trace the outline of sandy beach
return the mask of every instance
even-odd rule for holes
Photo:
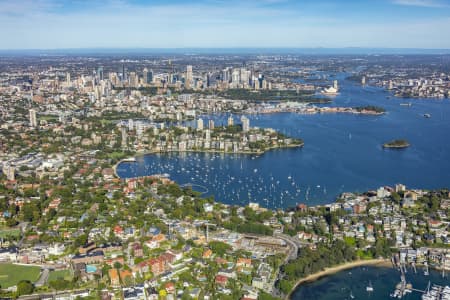
[[[299,280],[295,285],[289,294],[287,295],[286,300],[289,300],[294,290],[300,285],[304,283],[311,282],[319,279],[325,276],[331,275],[338,272],[356,267],[369,265],[374,266],[374,265],[379,266],[388,266],[388,267],[392,266],[391,262],[386,259],[373,259],[369,260],[359,260],[339,265],[330,268],[326,268],[325,270],[312,274],[306,277]]]

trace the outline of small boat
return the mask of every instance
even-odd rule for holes
[[[136,158],[134,157],[131,157],[123,159],[123,162],[136,162]]]
[[[423,115],[425,118],[430,118],[431,116],[431,114],[427,113]]]
[[[369,280],[369,284],[366,288],[366,291],[369,292],[373,292],[374,290],[371,282]]]
[[[355,298],[351,290],[350,297],[352,299],[354,299]]]
[[[407,103],[400,103],[401,106],[410,106],[408,107],[412,106],[411,102]]]

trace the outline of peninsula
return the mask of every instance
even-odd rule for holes
[[[372,115],[381,115],[385,113],[385,109],[380,107],[373,106],[353,107],[324,107],[310,106],[296,111],[301,114],[305,114],[328,113],[347,113],[351,114]]]
[[[122,121],[117,124],[121,131],[122,135],[122,149],[132,151],[143,153],[174,152],[213,152],[230,153],[253,154],[260,154],[268,150],[277,148],[300,147],[304,145],[303,140],[288,137],[281,133],[269,128],[250,127],[250,120],[243,115],[240,119],[242,124],[234,124],[234,120],[233,116],[229,116],[226,126],[215,126],[214,120],[208,120],[208,127],[204,126],[204,122],[202,118],[196,119],[196,128],[185,126],[177,126],[165,127],[163,123],[145,123],[145,128],[141,129],[136,132],[137,137],[130,142],[133,136],[129,135],[127,129],[134,120]]]

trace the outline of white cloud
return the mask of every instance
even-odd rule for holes
[[[393,0],[393,3],[399,5],[410,6],[427,7],[432,8],[436,8],[449,7],[449,5],[438,0]]]
[[[210,0],[196,4],[180,3],[134,5],[122,0],[109,0],[108,4],[95,1],[77,0],[77,9],[60,9],[51,5],[53,0],[25,0],[16,3],[28,2],[34,9],[26,9],[28,5],[18,5],[12,6],[0,0],[0,34],[3,38],[0,48],[7,49],[30,48],[73,48],[114,47],[129,48],[137,47],[146,48],[208,47],[313,47],[317,46],[330,47],[406,47],[429,48],[450,48],[450,40],[445,37],[449,35],[450,19],[433,19],[429,18],[405,20],[385,20],[382,24],[375,18],[356,23],[351,19],[319,12],[313,13],[281,6],[272,7],[266,3],[279,0],[227,0]]]

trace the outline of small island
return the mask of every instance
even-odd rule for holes
[[[371,105],[366,106],[356,107],[353,109],[361,113],[372,114],[383,114],[387,111],[382,107],[375,106]]]
[[[383,148],[388,148],[401,149],[406,148],[410,146],[410,144],[407,140],[401,139],[397,139],[383,144]]]

